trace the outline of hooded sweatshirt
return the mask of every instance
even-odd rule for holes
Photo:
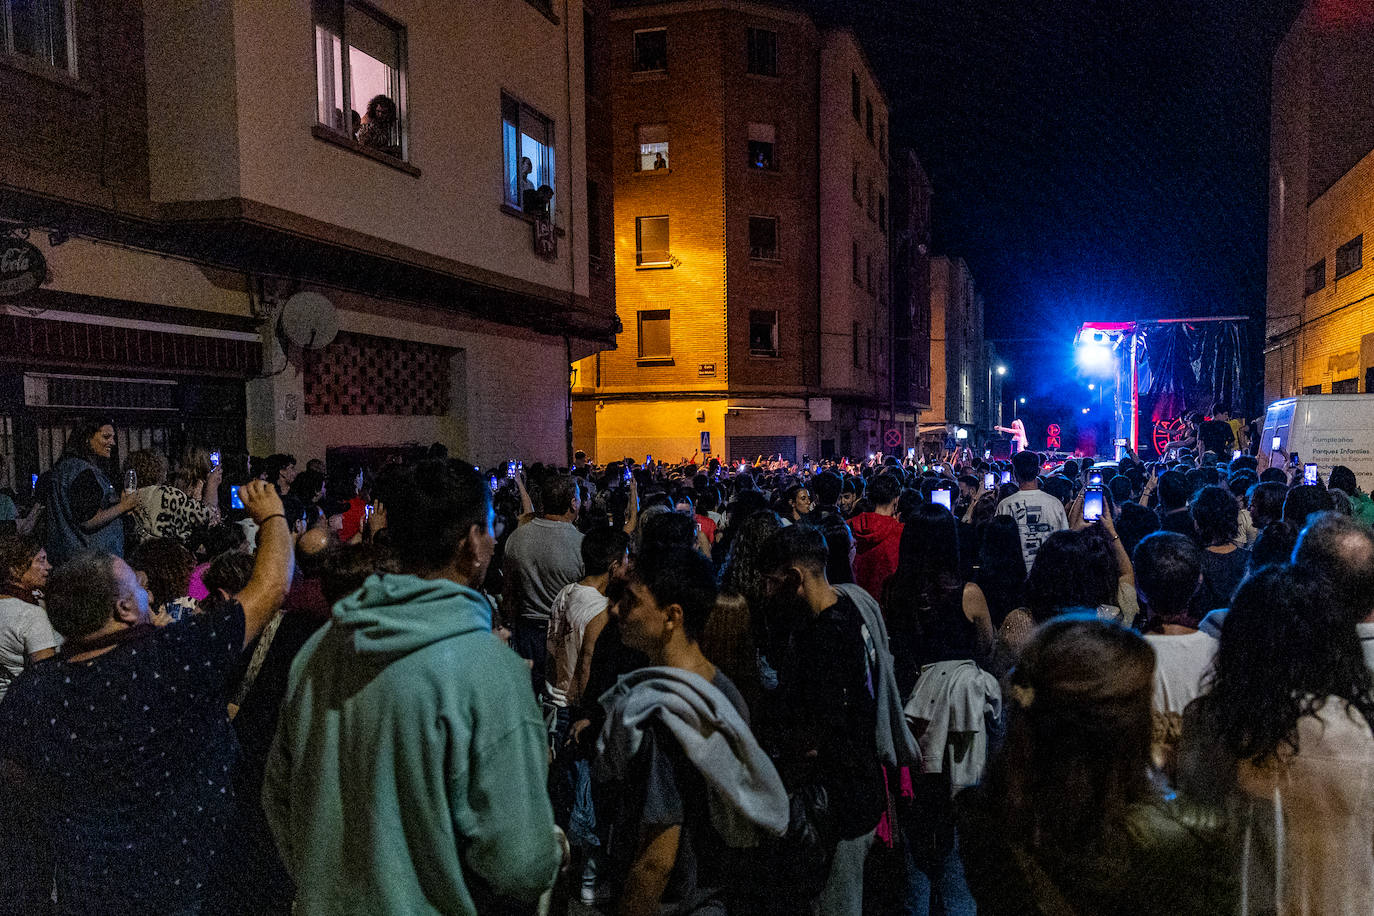
[[[546,740],[525,664],[491,633],[491,607],[478,592],[445,579],[427,580],[409,575],[372,575],[358,592],[334,605],[331,621],[309,640],[294,663],[264,781],[263,806],[284,860],[299,886],[297,913],[477,913],[490,911],[493,896],[532,901],[552,885],[561,857],[546,789]]]
[[[865,512],[851,519],[850,524],[856,543],[856,554],[854,564],[855,582],[871,595],[880,600],[887,581],[897,568],[901,535],[904,525],[894,516],[881,515],[875,512]]]

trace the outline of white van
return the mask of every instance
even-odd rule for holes
[[[1333,466],[1342,465],[1352,469],[1361,489],[1368,492],[1374,487],[1374,394],[1328,394],[1299,396],[1276,401],[1267,408],[1259,450],[1268,455],[1273,466],[1282,466],[1283,457],[1275,453],[1281,451],[1290,455],[1297,454],[1300,463],[1316,463],[1323,479],[1327,478]]]

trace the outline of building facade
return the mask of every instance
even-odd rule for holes
[[[583,28],[605,18],[576,1],[486,0],[443,7],[406,0],[293,0],[283,3],[55,0],[42,5],[35,36],[1,50],[0,227],[12,247],[27,238],[48,264],[42,284],[0,302],[10,346],[0,356],[0,442],[10,474],[44,471],[76,416],[100,414],[115,418],[122,448],[152,445],[175,451],[188,442],[320,458],[336,448],[390,449],[436,442],[486,465],[511,455],[565,462],[569,436],[568,365],[613,339],[613,277],[589,271],[595,251],[609,248],[610,175],[595,165],[599,117],[609,124],[609,106],[587,101],[596,47],[584,48]]]
[[[893,154],[890,173],[892,294],[891,320],[893,331],[893,398],[899,421],[905,425],[906,441],[914,441],[911,428],[931,406],[931,316],[930,263],[932,186],[914,151],[902,149]]]
[[[983,337],[983,301],[965,261],[961,258],[941,255],[930,260],[930,329],[931,403],[929,412],[921,417],[921,441],[934,445],[977,445],[989,427],[987,412],[990,375]]]
[[[867,449],[877,440],[877,409],[885,389],[886,281],[886,213],[886,106],[851,33],[822,31],[805,14],[784,7],[730,0],[686,1],[622,7],[611,15],[611,76],[614,118],[616,303],[621,326],[616,348],[580,361],[574,372],[574,442],[596,460],[708,457],[747,459],[778,452],[795,460]]]
[[[1363,5],[1311,4],[1300,14],[1277,51],[1273,61],[1265,383],[1265,402],[1298,394],[1374,392],[1374,274],[1363,258],[1364,230],[1374,231],[1374,36],[1374,12]]]

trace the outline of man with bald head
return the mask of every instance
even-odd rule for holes
[[[1293,554],[1293,564],[1315,571],[1329,581],[1337,600],[1344,604],[1356,626],[1368,667],[1374,670],[1374,532],[1368,527],[1347,516],[1332,512],[1323,512],[1312,516],[1301,534]]]

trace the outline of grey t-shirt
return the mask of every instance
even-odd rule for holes
[[[584,574],[580,551],[583,536],[572,523],[536,518],[516,529],[507,541],[505,556],[506,588],[510,596],[507,606],[522,620],[548,622],[553,600],[565,586],[582,578]]]

